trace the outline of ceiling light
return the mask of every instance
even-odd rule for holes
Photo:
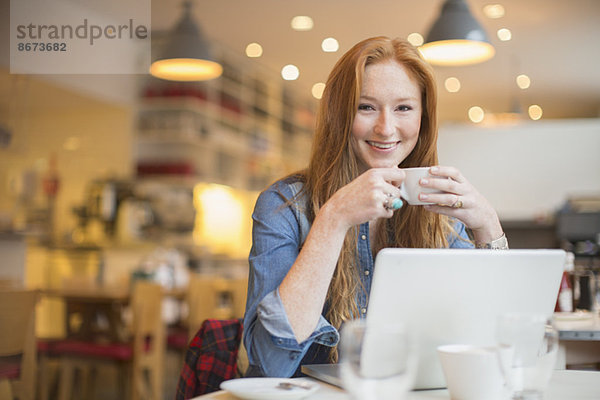
[[[439,16],[430,29],[424,45],[420,47],[421,53],[426,60],[432,64],[450,66],[474,64],[485,61],[494,56],[495,51],[482,27],[475,19],[470,12],[467,4],[462,0],[445,0]]]
[[[416,47],[420,46],[424,43],[424,39],[422,35],[420,33],[416,33],[416,32],[408,35],[407,38],[408,42],[412,44],[412,45]]]
[[[321,45],[323,51],[326,52],[334,52],[338,51],[339,47],[339,45],[338,41],[334,38],[329,37],[329,38],[324,39]]]
[[[308,16],[295,16],[292,20],[291,22],[291,26],[293,30],[300,31],[308,31],[312,29],[314,25],[312,18]]]
[[[160,58],[151,64],[150,73],[155,77],[167,80],[180,81],[196,81],[207,80],[219,77],[222,73],[222,66],[212,59],[208,42],[204,38],[198,25],[193,21],[191,13],[191,2],[188,0],[184,2],[184,11],[183,15],[170,35],[168,41],[164,47],[164,51]]]
[[[543,112],[542,108],[538,105],[531,105],[530,107],[529,105],[528,111],[529,117],[533,120],[539,120],[542,116]]]
[[[321,99],[325,88],[325,83],[320,82],[315,84],[314,84],[311,91],[314,98],[319,99]]]
[[[468,112],[468,116],[471,121],[475,123],[479,123],[482,122],[485,116],[484,110],[480,107],[478,106],[474,106],[470,108]]]
[[[512,34],[510,30],[506,28],[502,28],[498,30],[497,33],[498,38],[502,41],[507,41],[511,40],[512,36]]]
[[[445,80],[444,85],[447,91],[451,93],[455,93],[459,91],[461,86],[460,81],[455,77],[450,77]]]
[[[294,65],[290,64],[285,66],[282,69],[281,74],[284,80],[294,80],[298,79],[299,75],[299,69]]]
[[[493,19],[497,19],[502,17],[505,15],[505,11],[503,6],[499,4],[491,4],[484,6],[483,11],[485,15],[489,18]]]
[[[249,44],[248,44],[245,51],[246,51],[246,55],[249,57],[254,58],[262,56],[263,50],[261,45],[257,43],[251,43]]]
[[[517,84],[520,89],[525,89],[529,88],[531,83],[530,78],[526,75],[522,74],[517,76],[516,81]]]

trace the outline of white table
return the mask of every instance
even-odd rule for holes
[[[545,400],[600,400],[600,372],[592,371],[556,370],[554,373],[548,389],[545,395]],[[320,389],[305,400],[350,400],[349,395],[339,388],[319,381],[321,385]],[[431,390],[429,391],[414,391],[410,393],[407,400],[451,400],[447,390]],[[225,391],[220,391],[197,397],[198,400],[214,399],[223,400],[237,400],[237,398]]]

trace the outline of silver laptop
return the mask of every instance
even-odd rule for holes
[[[463,249],[406,249],[391,248],[381,250],[377,255],[366,320],[374,322],[396,320],[405,322],[414,332],[418,340],[419,365],[414,389],[444,388],[446,384],[436,350],[437,346],[444,344],[466,344],[489,345],[495,344],[494,330],[497,316],[506,312],[537,312],[551,315],[554,309],[565,260],[565,251],[556,249],[546,250],[485,250]],[[336,365],[308,365],[301,368],[304,373],[332,384],[342,386]]]

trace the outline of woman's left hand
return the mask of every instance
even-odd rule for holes
[[[435,166],[430,168],[431,175],[450,179],[421,179],[420,186],[435,189],[444,193],[421,193],[419,197],[420,201],[436,203],[424,206],[427,210],[457,218],[472,230],[476,242],[490,242],[500,237],[503,233],[497,214],[492,206],[456,168],[447,166]]]

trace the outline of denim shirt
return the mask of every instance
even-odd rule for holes
[[[310,229],[310,223],[303,211],[305,200],[301,199],[293,205],[285,204],[298,193],[302,186],[297,178],[291,177],[277,182],[260,194],[255,206],[253,215],[252,246],[249,257],[249,286],[244,324],[244,344],[248,353],[249,366],[245,376],[260,376],[287,377],[300,375],[300,365],[315,363],[326,363],[330,347],[336,346],[339,340],[339,332],[325,319],[326,309],[324,309],[316,327],[308,339],[298,344],[288,319],[279,294],[278,287],[295,261]],[[369,223],[364,223],[359,226],[358,237],[358,248],[360,275],[365,290],[356,297],[361,319],[366,314],[374,267],[374,260],[369,239]],[[468,248],[473,247],[466,234],[464,224],[457,222],[454,228],[463,241],[456,236],[448,238],[450,248]]]

